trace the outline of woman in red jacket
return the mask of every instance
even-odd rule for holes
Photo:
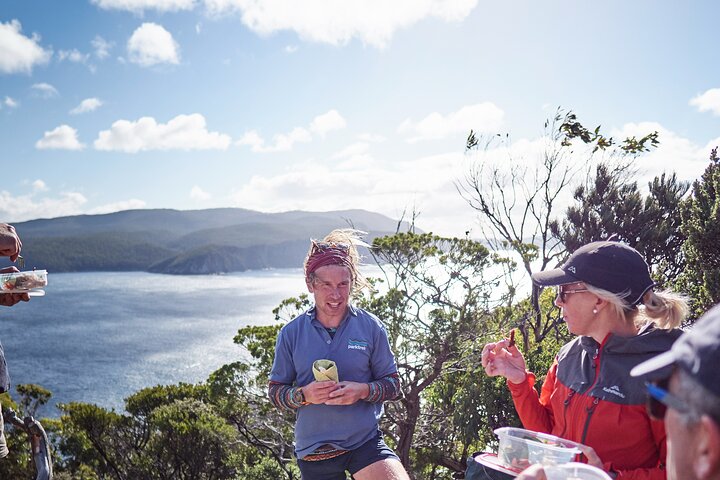
[[[533,274],[533,281],[541,287],[555,286],[557,290],[555,304],[559,307],[570,332],[578,336],[561,348],[545,379],[540,393],[534,388],[535,374],[527,371],[525,361],[519,350],[507,338],[484,346],[481,363],[489,376],[505,376],[517,411],[525,428],[562,437],[591,447],[585,453],[590,464],[602,468],[612,476],[621,479],[666,479],[664,467],[666,452],[664,423],[649,417],[645,409],[646,392],[642,381],[629,375],[630,369],[639,363],[669,349],[682,331],[676,329],[687,315],[687,306],[683,298],[669,292],[653,292],[655,284],[650,277],[648,265],[637,251],[623,243],[605,241],[591,243],[580,248],[560,268]]]

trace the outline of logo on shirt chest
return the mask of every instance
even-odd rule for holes
[[[616,385],[613,386],[609,388],[607,387],[603,387],[603,391],[617,396],[624,399],[625,398],[625,394],[621,392],[620,387]]]
[[[349,339],[348,342],[348,349],[358,350],[362,350],[363,351],[367,350],[368,344],[367,342],[361,340],[357,340]]]

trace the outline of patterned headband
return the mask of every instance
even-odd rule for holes
[[[329,265],[338,265],[348,267],[352,272],[353,268],[352,259],[350,253],[350,246],[347,244],[331,242],[317,242],[313,240],[311,252],[306,263],[305,273],[306,277],[313,273],[321,267]]]

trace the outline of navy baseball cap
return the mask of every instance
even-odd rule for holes
[[[720,397],[720,333],[720,305],[716,305],[698,320],[693,327],[678,338],[669,351],[656,356],[638,365],[631,370],[630,374],[635,377],[648,376],[648,378],[660,378],[669,376],[673,366],[679,367],[706,389]]]
[[[587,244],[576,250],[560,268],[533,273],[532,281],[541,287],[547,287],[579,282],[583,282],[618,295],[623,298],[631,306],[641,303],[643,295],[657,284],[650,278],[650,268],[638,251],[624,243],[612,241],[599,241]]]

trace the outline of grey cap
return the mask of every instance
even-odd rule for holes
[[[670,350],[639,364],[631,370],[630,374],[635,377],[644,376],[659,378],[669,375],[673,366],[678,366],[705,388],[716,395],[720,396],[720,305],[716,305],[698,320],[692,328],[679,337]]]

